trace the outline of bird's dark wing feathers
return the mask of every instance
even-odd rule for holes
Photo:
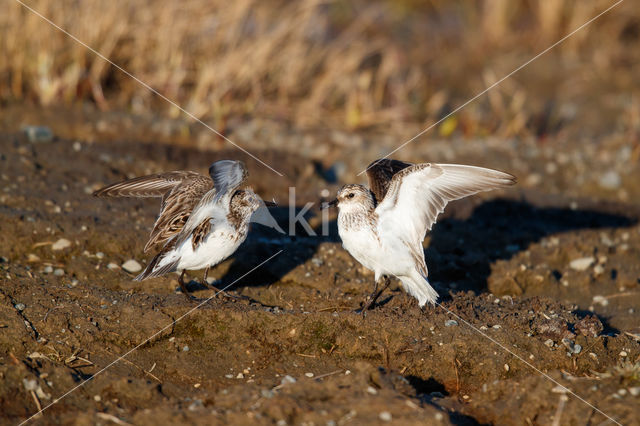
[[[414,164],[396,160],[383,158],[373,161],[368,167],[366,171],[369,183],[369,187],[375,198],[376,205],[380,204],[383,200],[389,188],[390,183],[394,175],[400,171]]]
[[[235,190],[239,186],[246,180],[248,173],[246,166],[242,161],[230,160],[220,160],[212,164],[209,169],[209,173],[213,182],[216,192],[213,202],[216,202],[229,191]]]
[[[205,178],[198,173],[187,171],[174,171],[170,172],[142,176],[109,185],[94,192],[93,195],[97,197],[136,197],[140,198],[153,197],[162,197],[175,187],[185,180],[192,179]]]

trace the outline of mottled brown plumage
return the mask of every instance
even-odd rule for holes
[[[193,210],[207,192],[213,189],[213,182],[210,178],[191,171],[175,171],[143,176],[110,185],[94,192],[93,195],[99,197],[162,197],[161,209],[143,251],[148,252],[153,246],[163,246],[172,238],[181,232]]]
[[[169,172],[139,177],[110,185],[95,192],[94,196],[105,197],[162,197],[161,209],[145,248],[145,252],[154,246],[161,245],[160,250],[141,274],[137,275],[136,280],[163,275],[176,270],[183,271],[178,282],[186,295],[187,290],[183,280],[185,270],[205,269],[205,276],[210,267],[229,257],[246,238],[250,220],[253,213],[261,206],[261,201],[250,188],[238,189],[244,182],[248,174],[245,166],[241,161],[221,160],[213,163],[209,169],[210,178],[194,172],[184,171]]]

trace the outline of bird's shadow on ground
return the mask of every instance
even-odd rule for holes
[[[560,205],[540,207],[526,200],[496,199],[478,205],[474,202],[463,200],[449,204],[445,213],[434,226],[430,235],[430,242],[425,251],[430,281],[445,299],[449,290],[469,290],[479,293],[487,291],[487,281],[491,273],[491,265],[498,260],[508,260],[532,244],[552,235],[577,230],[629,227],[637,222],[637,214],[632,214],[615,204],[602,204],[579,208],[567,207],[568,201],[557,201]],[[224,285],[239,279],[250,269],[280,250],[285,252],[270,261],[268,268],[260,268],[238,281],[238,285],[269,285],[278,281],[290,271],[313,257],[322,242],[340,242],[335,219],[329,223],[328,236],[308,236],[305,230],[298,226],[295,237],[260,226],[253,228],[252,235],[234,256],[235,260],[220,284]],[[273,210],[273,215],[284,230],[288,231],[288,206]],[[368,286],[362,292],[370,291]],[[320,229],[314,229],[320,235]]]
[[[555,206],[539,207],[525,200],[497,199],[476,206],[468,217],[461,219],[454,217],[445,218],[434,225],[431,234],[430,243],[425,252],[431,282],[443,293],[448,289],[469,290],[479,293],[486,291],[488,287],[488,279],[491,273],[491,265],[498,260],[509,260],[523,250],[547,237],[567,232],[581,230],[629,227],[637,223],[637,218],[623,213],[620,206],[606,204],[584,208]],[[555,275],[559,272],[551,271]]]

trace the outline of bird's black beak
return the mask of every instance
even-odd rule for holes
[[[331,201],[322,203],[321,208],[323,210],[329,208],[338,204],[338,199],[336,198]]]
[[[266,207],[278,207],[277,203],[274,201],[263,201]]]

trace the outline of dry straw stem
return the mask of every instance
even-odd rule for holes
[[[443,0],[422,1],[306,0],[296,1],[260,0],[172,0],[56,1],[32,0],[25,3],[189,111],[223,131],[230,117],[256,116],[287,120],[299,126],[333,126],[354,128],[432,122],[497,77],[611,4],[603,1],[542,0],[529,2],[502,0],[456,3]],[[174,117],[180,114],[176,108],[159,102],[153,94],[16,3],[7,1],[0,18],[0,101],[30,100],[45,105],[91,100],[103,109],[124,107],[136,112],[161,110]],[[607,68],[625,47],[621,40],[631,34],[640,17],[640,10],[627,2],[560,47],[549,60],[570,65],[581,59],[593,67],[591,51],[597,50],[601,66]],[[524,131],[536,107],[527,97],[527,85],[513,81],[487,99],[468,108],[452,128],[477,133],[480,122],[486,131],[514,134]]]

